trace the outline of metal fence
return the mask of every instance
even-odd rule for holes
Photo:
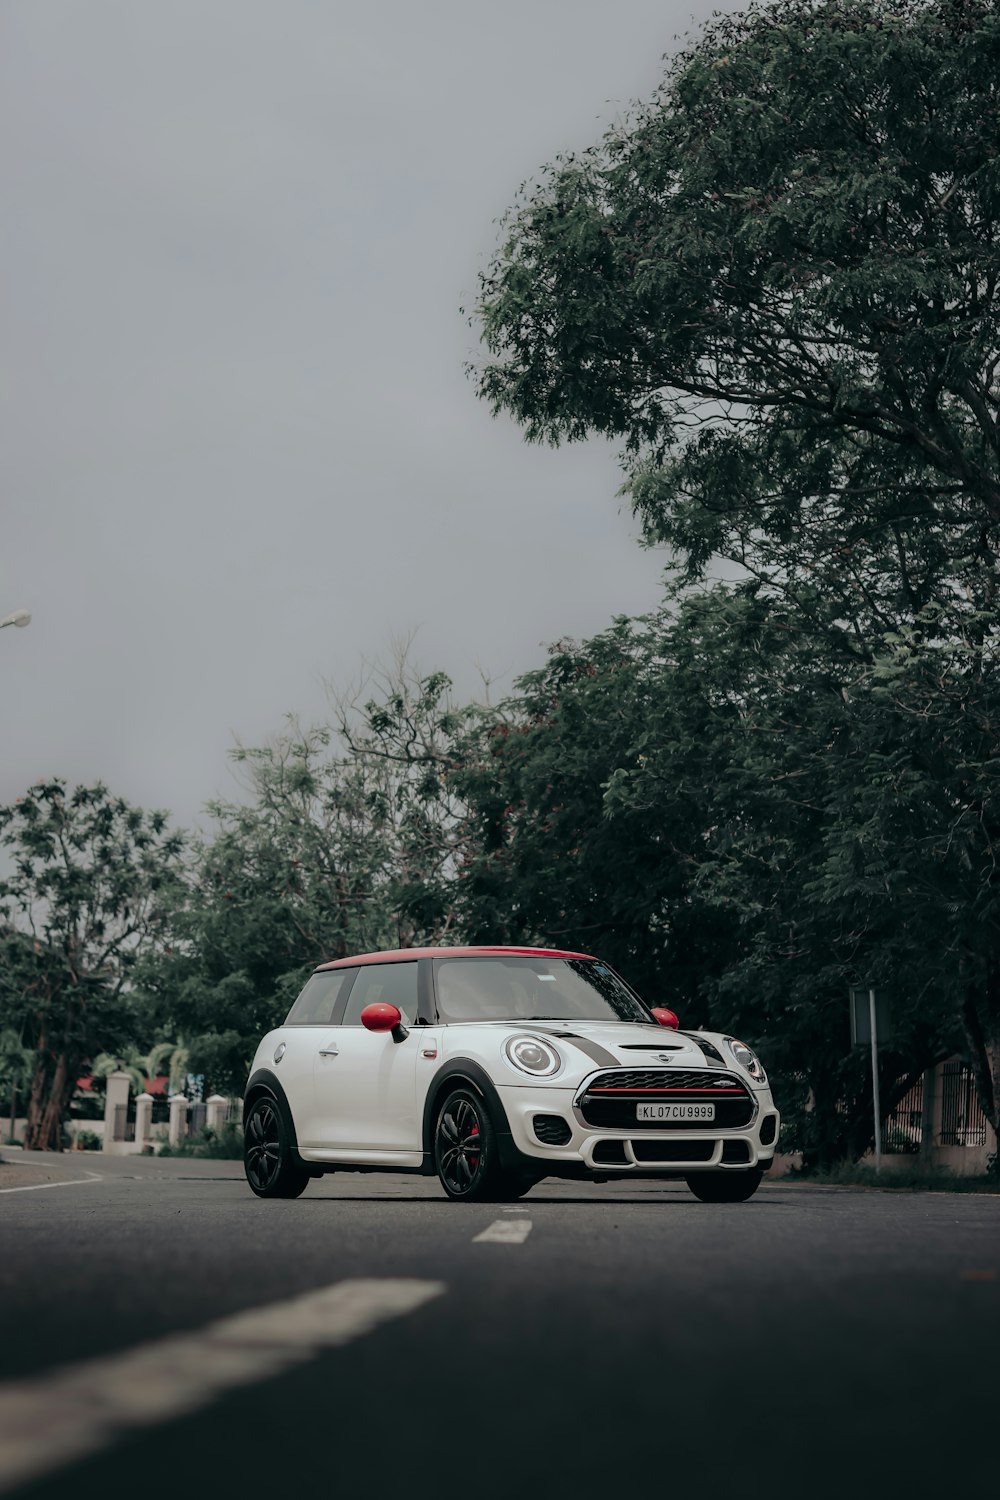
[[[885,1119],[883,1125],[883,1148],[887,1153],[906,1154],[919,1152],[922,1141],[923,1100],[923,1077],[921,1077],[899,1101]]]
[[[197,1136],[204,1130],[207,1120],[207,1105],[203,1102],[197,1101],[190,1104],[187,1113],[187,1136],[192,1137]]]
[[[978,1146],[986,1144],[987,1121],[977,1098],[974,1079],[971,1069],[963,1063],[948,1063],[942,1070],[941,1126],[940,1141],[942,1145]]]

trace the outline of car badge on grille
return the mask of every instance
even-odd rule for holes
[[[671,1053],[662,1053],[658,1054],[654,1054],[654,1060],[660,1063],[667,1064],[671,1063],[673,1059]]]

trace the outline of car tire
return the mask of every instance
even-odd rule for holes
[[[762,1170],[757,1168],[752,1170],[711,1173],[694,1173],[686,1177],[687,1186],[696,1197],[703,1202],[720,1203],[744,1202],[753,1196],[760,1184],[763,1176]]]
[[[466,1085],[450,1091],[438,1109],[434,1127],[433,1148],[434,1163],[441,1184],[448,1197],[457,1201],[501,1201],[512,1196],[520,1196],[521,1180],[505,1172],[500,1162],[497,1133],[485,1102],[475,1090]]]
[[[244,1166],[248,1184],[257,1197],[291,1199],[302,1194],[311,1177],[294,1157],[288,1137],[288,1132],[276,1100],[271,1095],[261,1095],[252,1105],[246,1117],[244,1140]]]

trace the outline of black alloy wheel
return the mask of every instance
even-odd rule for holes
[[[456,1089],[445,1098],[438,1113],[434,1137],[434,1158],[439,1178],[446,1193],[452,1199],[470,1201],[499,1201],[516,1195],[512,1180],[500,1164],[496,1133],[485,1102],[469,1086]]]
[[[287,1140],[287,1134],[276,1101],[270,1096],[262,1096],[256,1100],[246,1118],[244,1142],[244,1165],[249,1186],[257,1196],[268,1198],[295,1198],[303,1192],[309,1181],[309,1175],[292,1156]]]
[[[700,1201],[712,1203],[731,1203],[748,1201],[758,1189],[763,1177],[763,1171],[759,1168],[749,1170],[690,1174],[685,1179],[688,1187]]]

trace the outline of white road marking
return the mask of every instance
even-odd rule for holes
[[[411,1279],[346,1280],[296,1298],[235,1314],[192,1333],[173,1335],[112,1355],[59,1368],[32,1378],[0,1384],[0,1491],[103,1449],[126,1429],[163,1421],[192,1412],[228,1390],[264,1379],[305,1361],[323,1349],[346,1344],[390,1320],[408,1314],[446,1291],[444,1283]]]
[[[36,1184],[0,1189],[0,1193],[13,1193],[17,1192],[41,1190],[79,1185],[89,1182],[105,1180],[98,1174],[88,1172],[85,1177],[71,1179],[50,1183]]]
[[[483,1242],[513,1244],[524,1243],[532,1229],[531,1219],[518,1219],[501,1219],[496,1221],[474,1238],[473,1243]]]

